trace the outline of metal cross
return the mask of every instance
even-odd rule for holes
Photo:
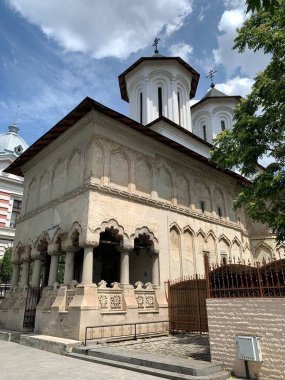
[[[158,48],[157,50],[158,43],[160,39],[161,38],[155,37],[154,41],[152,45],[153,46],[155,46],[155,50],[154,53],[159,53]]]
[[[209,72],[209,74],[205,77],[211,79],[211,88],[214,88],[215,86],[214,82],[213,81],[215,75],[213,74],[217,73],[217,71],[212,69],[210,69]]]

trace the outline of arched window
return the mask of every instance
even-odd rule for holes
[[[160,87],[158,87],[158,112],[160,118],[162,115],[162,88]]]
[[[204,125],[202,126],[203,134],[203,138],[206,142],[207,140],[207,138],[206,125]]]
[[[224,131],[225,129],[225,121],[223,120],[221,120],[221,130]]]
[[[139,103],[140,109],[139,108],[140,115],[140,122],[142,125],[143,121],[143,96],[142,92],[140,92],[140,96],[139,100],[140,104]]]
[[[178,110],[178,122],[180,126],[181,124],[181,104],[180,93],[178,90],[177,94]]]

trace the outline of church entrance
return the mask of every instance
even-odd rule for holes
[[[118,235],[118,231],[112,227],[110,228],[106,228],[105,231],[100,234],[100,241],[99,246],[94,249],[93,272],[93,282],[98,283],[102,280],[106,281],[109,287],[112,282],[120,282],[120,254],[119,247],[122,241],[122,237]]]

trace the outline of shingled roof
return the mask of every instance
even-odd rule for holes
[[[35,142],[8,167],[5,172],[21,176],[23,176],[22,167],[34,157],[42,150],[50,144],[70,128],[78,121],[92,110],[98,111],[99,112],[122,124],[124,127],[133,129],[182,153],[188,156],[222,172],[236,179],[237,181],[245,184],[250,182],[247,179],[229,170],[224,170],[217,167],[216,163],[186,147],[170,139],[135,121],[103,105],[88,97],[86,97],[83,101],[46,133]]]

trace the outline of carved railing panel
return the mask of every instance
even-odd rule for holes
[[[141,311],[154,311],[158,310],[155,292],[151,283],[147,283],[144,286],[142,282],[137,282],[135,285],[135,296],[138,306],[138,310]]]
[[[103,280],[98,284],[98,298],[101,309],[101,311],[105,312],[120,311],[124,311],[125,309],[125,304],[123,294],[123,290],[120,286],[120,284],[116,282],[111,284],[111,288],[107,287],[107,283]]]

